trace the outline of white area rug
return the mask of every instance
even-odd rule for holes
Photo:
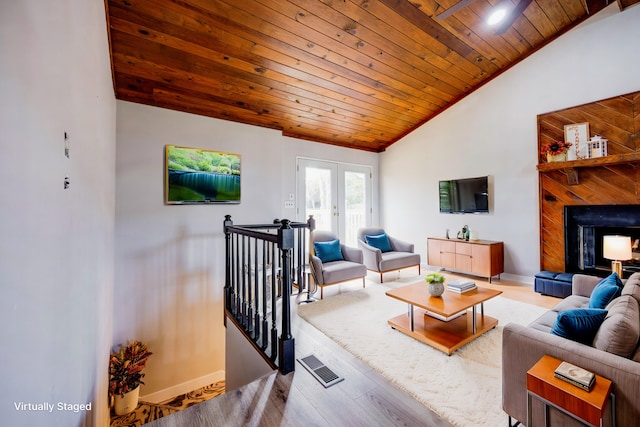
[[[499,320],[498,326],[455,352],[449,356],[395,330],[388,325],[387,320],[407,311],[407,305],[384,295],[387,290],[415,282],[417,278],[407,282],[374,283],[368,282],[366,289],[344,292],[317,302],[297,307],[299,315],[357,357],[445,419],[458,426],[482,426],[493,427],[506,424],[507,415],[501,410],[501,343],[503,326],[510,322],[527,324],[539,317],[547,309],[511,300],[499,296],[483,304],[485,313]]]

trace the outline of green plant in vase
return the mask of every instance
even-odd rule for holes
[[[428,285],[428,290],[430,295],[436,297],[440,297],[444,291],[444,287],[445,277],[440,273],[434,272],[430,272],[432,273],[428,273],[425,279]]]

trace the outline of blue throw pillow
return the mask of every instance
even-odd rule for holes
[[[603,309],[614,299],[621,295],[623,284],[619,277],[616,273],[613,273],[606,278],[602,280],[596,285],[591,294],[589,302],[589,308],[596,308]]]
[[[365,237],[367,244],[375,248],[379,249],[383,252],[388,252],[393,251],[391,247],[390,242],[386,233],[383,233],[379,235],[366,235]]]
[[[552,334],[588,345],[590,346],[600,326],[604,320],[607,314],[607,310],[601,309],[575,309],[559,312],[551,331]]]
[[[335,261],[344,260],[344,258],[341,249],[340,241],[337,239],[332,241],[320,242],[314,242],[314,247],[316,255],[320,258],[323,263]]]

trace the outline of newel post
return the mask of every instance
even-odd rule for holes
[[[231,248],[231,234],[229,227],[233,225],[233,222],[230,215],[225,215],[225,219],[223,223],[223,227],[225,236],[225,284],[224,288],[225,306],[228,311],[232,312],[232,292],[231,273],[232,275],[231,266],[231,259],[233,255]]]
[[[281,222],[281,226],[278,230],[278,246],[281,252],[282,259],[281,270],[283,287],[282,310],[282,320],[281,335],[279,339],[279,365],[281,373],[286,374],[295,370],[295,354],[294,339],[291,334],[291,324],[290,301],[292,288],[291,265],[291,252],[295,245],[294,230],[290,227],[290,220],[284,219]]]

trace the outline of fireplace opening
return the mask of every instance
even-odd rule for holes
[[[632,260],[622,260],[623,268],[628,267],[629,271],[640,271],[640,253],[638,247],[640,243],[640,227],[595,227],[595,267],[599,267],[610,268],[612,260],[608,259],[603,256],[603,240],[604,236],[611,235],[629,236],[631,241],[632,249]]]
[[[632,260],[622,260],[623,268],[623,277],[628,277],[634,272],[640,271],[640,205],[598,205],[596,206],[566,206],[564,211],[565,229],[565,268],[567,272],[581,273],[602,276],[611,273],[611,260],[604,258],[603,253],[603,236],[608,235],[630,236],[632,247]]]

